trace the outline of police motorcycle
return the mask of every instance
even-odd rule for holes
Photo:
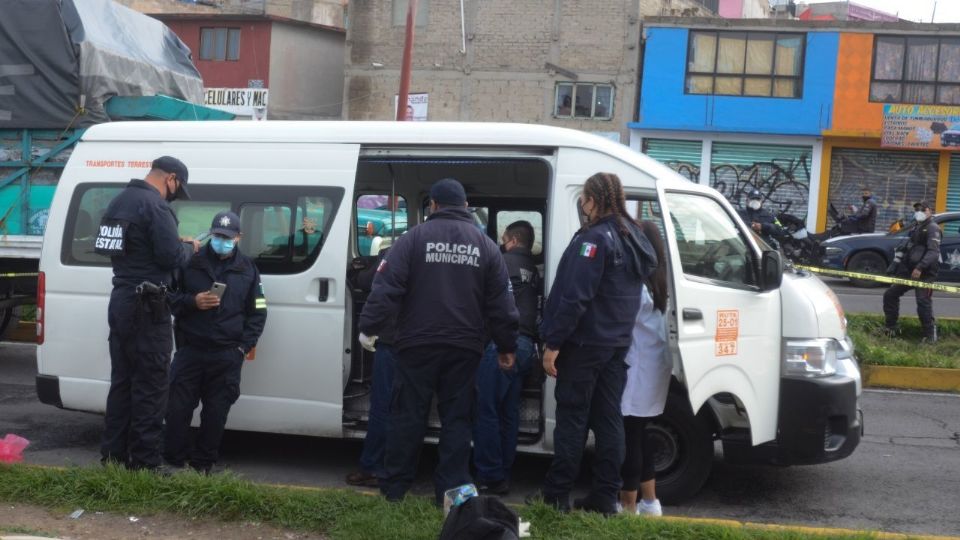
[[[815,264],[820,258],[823,250],[815,236],[807,232],[805,220],[794,215],[782,212],[776,216],[784,232],[777,237],[781,253],[789,260],[796,264]]]

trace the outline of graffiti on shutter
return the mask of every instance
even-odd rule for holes
[[[933,205],[936,199],[939,157],[937,152],[886,151],[839,148],[834,148],[832,154],[828,202],[833,204],[836,209],[848,215],[854,210],[850,207],[862,205],[861,192],[863,187],[871,189],[878,204],[877,228],[882,231],[897,219],[908,218],[912,213],[912,203],[923,200]],[[828,222],[828,228],[834,224],[831,217]]]
[[[788,146],[714,142],[712,150],[711,167],[711,187],[718,190],[735,206],[745,208],[747,194],[755,188],[764,196],[764,207],[775,213],[786,212],[805,220],[808,210],[812,146]]]
[[[951,155],[946,208],[947,211],[960,211],[960,153]]]
[[[696,141],[661,139],[643,139],[643,153],[670,167],[689,180],[695,182],[699,181],[701,166],[702,142]]]

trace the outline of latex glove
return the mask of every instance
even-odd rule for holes
[[[376,352],[375,343],[379,336],[367,336],[363,333],[360,333],[359,338],[359,342],[362,347],[366,350],[372,352]]]

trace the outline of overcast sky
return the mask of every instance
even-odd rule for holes
[[[949,22],[960,22],[960,0],[854,0],[855,3],[894,14],[898,14],[901,19],[923,22],[929,22],[934,9],[936,3],[936,14],[934,22],[944,23]],[[808,3],[819,3],[826,0],[809,0]]]

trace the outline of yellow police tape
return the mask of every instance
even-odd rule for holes
[[[13,278],[34,277],[38,277],[40,273],[0,273],[0,278]]]
[[[841,277],[847,277],[873,281],[881,283],[903,285],[918,288],[929,289],[951,293],[960,294],[960,286],[953,286],[940,283],[919,281],[901,278],[862,273],[821,268],[803,265],[794,265],[795,268],[823,274]]]

